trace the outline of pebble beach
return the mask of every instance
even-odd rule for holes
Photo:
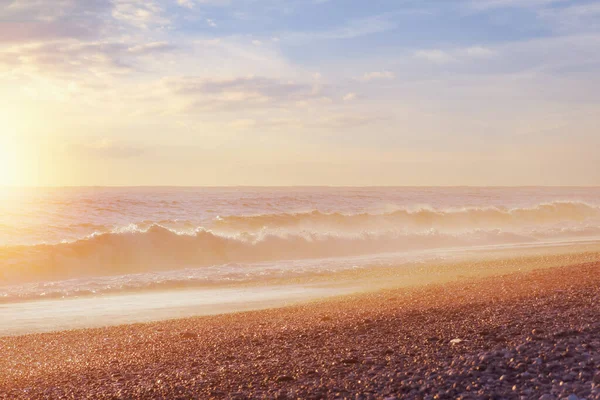
[[[455,282],[400,289],[389,289],[278,309],[132,325],[0,338],[0,399],[68,398],[119,399],[143,398],[148,399],[412,399],[600,399],[600,262],[590,262],[493,277],[464,279]]]

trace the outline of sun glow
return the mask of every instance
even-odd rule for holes
[[[10,105],[6,99],[0,99],[0,137],[0,186],[21,186],[26,184],[25,180],[30,174],[31,166],[35,160],[30,150],[32,141],[26,137],[30,134],[37,117],[34,113],[23,111],[29,109],[17,101]]]
[[[18,169],[18,161],[17,136],[15,131],[7,127],[0,127],[1,130],[0,135],[0,186],[6,186],[17,185]]]

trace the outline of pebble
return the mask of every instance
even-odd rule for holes
[[[276,380],[276,381],[281,383],[282,382],[290,382],[296,380],[293,377],[285,375],[286,376],[279,376]]]
[[[189,332],[185,332],[181,333],[182,338],[190,339],[191,338],[196,338],[197,336],[197,334],[187,331]]]

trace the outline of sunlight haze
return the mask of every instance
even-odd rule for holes
[[[0,185],[35,186],[134,185],[600,185],[597,121],[600,98],[600,6],[591,1],[467,1],[249,0],[231,1],[209,0],[84,0],[0,0]]]

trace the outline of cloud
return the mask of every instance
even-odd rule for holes
[[[9,67],[15,73],[24,73],[29,74],[34,73],[46,76],[55,75],[72,80],[72,75],[82,72],[94,75],[103,75],[120,74],[135,70],[134,64],[137,58],[142,56],[169,51],[176,48],[167,42],[132,43],[107,41],[85,42],[74,40],[66,40],[53,42],[16,45],[0,49],[0,66]]]
[[[546,8],[539,10],[537,14],[539,18],[557,31],[571,33],[585,33],[600,32],[600,3],[586,3],[584,4],[577,4],[564,7]]]
[[[29,42],[34,41],[45,42],[62,39],[98,40],[102,37],[125,33],[131,28],[139,29],[162,28],[170,25],[171,21],[163,5],[164,1],[148,0],[11,0],[7,6],[3,4],[8,0],[0,0],[0,42]],[[179,0],[186,4],[192,4],[191,0]]]
[[[91,0],[87,1],[73,0],[58,0],[54,2],[42,0],[14,0],[7,6],[0,6],[0,43],[17,43],[37,41],[49,41],[68,38],[95,39],[99,37],[105,24],[105,18],[111,10],[111,4],[109,0]]]
[[[311,133],[326,130],[330,131],[335,129],[335,134],[345,135],[349,130],[389,120],[390,118],[386,116],[366,114],[359,112],[353,111],[351,112],[329,112],[324,114],[316,115],[309,119],[296,117],[276,118],[265,118],[255,119],[235,120],[227,126],[239,129],[254,128],[258,128],[262,130],[272,130],[279,134],[283,131],[289,131],[301,129],[310,129]]]
[[[293,32],[281,35],[281,40],[289,42],[294,42],[298,43],[311,42],[319,40],[351,39],[389,31],[395,29],[398,25],[393,19],[391,15],[383,14],[385,15],[373,16],[359,19],[351,20],[340,26],[334,27],[328,30],[320,31]]]
[[[568,2],[570,0],[473,0],[468,3],[470,8],[477,10],[488,10],[498,8],[532,8]]]
[[[294,76],[297,69],[282,54],[277,45],[264,41],[262,46],[253,46],[249,37],[222,37],[209,39],[203,38],[194,40],[187,44],[188,51],[180,53],[178,60],[179,70],[186,71],[177,75],[197,75],[199,68],[199,59],[202,72],[212,72],[213,77],[225,77],[249,75],[272,76]],[[169,76],[174,74],[166,72]]]
[[[159,42],[153,42],[138,44],[131,46],[127,49],[129,53],[140,54],[148,54],[150,53],[168,51],[173,49],[176,47],[165,41],[161,41]]]
[[[155,1],[147,0],[114,0],[114,6],[112,12],[113,18],[119,21],[124,22],[132,26],[143,29],[148,29],[155,26],[165,26],[170,24],[170,20],[164,16],[164,10]]]
[[[65,22],[73,17],[86,15],[89,17],[105,12],[111,8],[111,0],[56,0],[52,1],[44,0],[11,0],[8,5],[0,8],[0,20],[5,21],[9,20],[19,22],[29,22],[36,21],[49,22],[58,21]]]
[[[347,93],[343,98],[344,102],[345,100],[346,102],[355,100],[357,97],[356,93]]]
[[[42,40],[46,41],[67,38],[79,38],[92,39],[97,37],[99,29],[94,21],[90,21],[89,25],[75,22],[73,23],[62,24],[59,22],[24,22],[20,23],[12,22],[0,22],[0,43],[21,43],[38,41]]]
[[[238,130],[244,130],[253,128],[257,125],[257,121],[253,119],[237,119],[228,123],[228,127]]]
[[[414,57],[418,59],[422,59],[433,63],[440,64],[446,64],[455,61],[454,57],[447,52],[442,50],[436,49],[431,50],[419,50],[414,53]]]
[[[140,156],[146,151],[143,147],[119,142],[108,138],[104,138],[88,143],[71,144],[71,149],[80,154],[86,154],[97,157],[106,158],[126,159]]]
[[[534,24],[539,25],[540,23],[545,24],[545,28],[551,29],[555,31],[573,33],[596,32],[600,31],[600,4],[595,2],[564,0],[474,0],[468,3],[469,10],[477,12],[486,12],[493,16],[497,9],[508,8],[512,8],[511,12],[525,11],[531,16],[535,17]]]
[[[393,72],[387,71],[377,71],[373,72],[365,73],[363,77],[359,79],[367,82],[371,81],[376,80],[388,80],[395,79],[395,75]]]
[[[309,85],[296,83],[292,81],[284,81],[263,77],[252,77],[241,77],[226,79],[208,79],[189,77],[167,80],[168,84],[180,93],[205,93],[246,92],[259,93],[268,97],[275,97],[279,99],[286,97],[293,97],[304,94],[313,93],[313,87]]]
[[[590,79],[589,73],[596,74],[597,66],[600,62],[600,35],[589,35],[569,35],[535,39],[505,44],[497,46],[492,49],[495,54],[493,62],[482,63],[481,68],[485,67],[485,72],[491,75],[500,73],[528,75],[537,79],[541,78],[550,80],[551,74],[561,79],[575,78],[579,76],[583,79]]]
[[[242,77],[223,79],[218,79],[191,77],[164,78],[162,84],[170,93],[187,99],[193,107],[208,110],[212,109],[231,110],[261,107],[282,107],[304,102],[320,100],[326,97],[324,88],[319,85],[300,83],[263,77]]]
[[[493,57],[497,54],[495,51],[485,47],[479,46],[472,46],[474,47],[469,47],[463,50],[463,53],[468,56],[476,58],[488,58]]]
[[[348,114],[333,114],[314,122],[313,128],[317,128],[321,127],[325,128],[344,129],[343,133],[348,129],[356,128],[381,122],[389,119],[389,118],[376,115],[367,115],[354,113]]]
[[[483,46],[470,46],[472,47],[444,50],[438,49],[418,50],[413,54],[414,58],[424,60],[436,64],[443,65],[471,59],[486,59],[494,57],[497,55],[497,51]]]
[[[194,8],[194,4],[193,0],[177,0],[177,2],[180,6],[191,9]]]

